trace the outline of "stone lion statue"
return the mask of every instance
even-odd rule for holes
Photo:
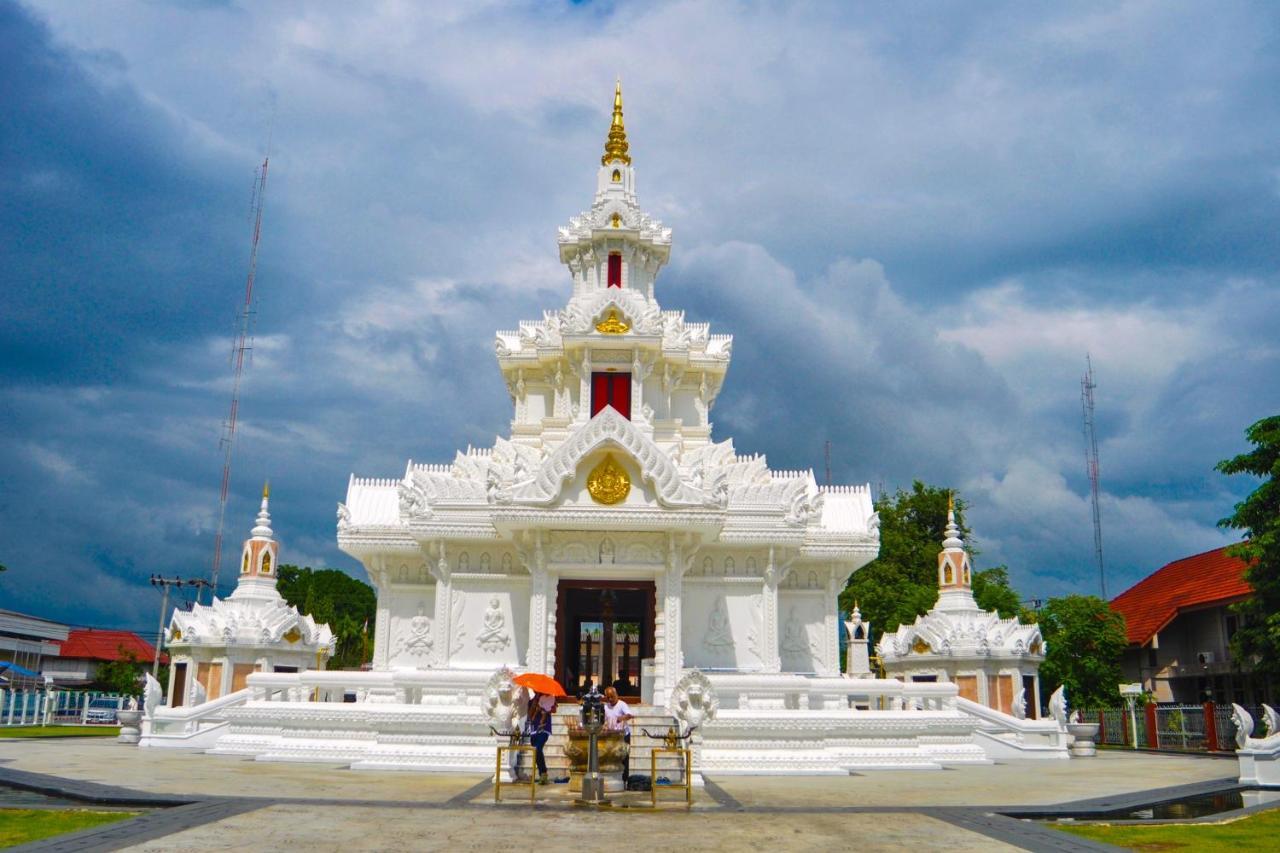
[[[684,674],[677,683],[671,695],[669,711],[680,722],[683,732],[687,735],[715,718],[719,707],[719,700],[711,683],[707,676],[697,669],[693,669]]]
[[[509,732],[518,730],[527,712],[528,696],[524,688],[513,684],[515,675],[509,667],[504,666],[494,671],[488,680],[483,692],[482,709],[490,725],[499,732]]]

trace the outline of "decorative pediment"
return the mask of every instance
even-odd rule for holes
[[[718,507],[723,506],[710,493],[685,481],[669,456],[631,422],[607,406],[559,446],[544,462],[531,481],[515,488],[512,497],[512,503],[543,505],[550,504],[558,497],[566,482],[572,478],[585,458],[599,450],[616,446],[639,465],[642,478],[652,483],[660,504],[671,507]]]

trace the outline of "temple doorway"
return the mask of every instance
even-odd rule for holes
[[[627,702],[639,702],[641,695],[641,660],[653,657],[656,588],[653,581],[592,581],[560,580],[558,585],[557,636],[557,677],[568,692],[574,696],[584,694],[593,683],[601,689],[613,685]]]

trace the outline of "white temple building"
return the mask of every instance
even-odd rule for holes
[[[328,624],[317,624],[312,617],[287,604],[276,588],[279,546],[271,528],[268,488],[264,486],[260,510],[250,536],[243,544],[237,587],[226,599],[214,597],[209,605],[194,604],[190,611],[175,608],[166,632],[165,645],[171,656],[167,703],[170,707],[193,706],[245,689],[247,676],[254,672],[298,672],[309,669],[322,669],[335,650],[335,641]]]
[[[972,594],[972,568],[957,526],[953,509],[949,508],[943,549],[938,556],[939,597],[934,607],[911,625],[900,625],[896,632],[882,636],[876,649],[887,676],[913,682],[955,682],[960,697],[1017,717],[1037,716],[1041,706],[1038,670],[1047,650],[1038,625],[1021,623],[1017,618],[1004,619],[979,607]]]
[[[811,471],[773,471],[761,454],[740,455],[730,439],[713,440],[710,415],[730,364],[734,340],[659,304],[654,286],[671,250],[671,231],[640,209],[618,87],[591,206],[559,229],[558,250],[571,284],[565,305],[496,335],[494,351],[513,406],[510,431],[488,448],[469,448],[447,463],[408,463],[401,476],[350,479],[345,502],[338,505],[337,544],[364,566],[378,593],[372,672],[252,673],[243,692],[189,737],[216,752],[279,760],[342,761],[355,768],[481,771],[494,767],[494,729],[510,726],[521,708],[510,677],[521,670],[552,674],[573,694],[595,682],[639,702],[642,714],[667,714],[695,727],[696,768],[714,773],[833,773],[873,768],[930,768],[991,761],[992,746],[1002,755],[1049,731],[960,698],[955,682],[913,683],[841,672],[837,597],[851,574],[877,556],[880,532],[868,485],[820,487]]]

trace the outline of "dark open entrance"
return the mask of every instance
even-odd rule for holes
[[[653,581],[587,581],[561,580],[558,585],[557,634],[557,677],[571,695],[582,695],[593,682],[599,687],[615,686],[622,698],[630,702],[638,702],[641,695],[641,659],[652,657],[656,589]]]

